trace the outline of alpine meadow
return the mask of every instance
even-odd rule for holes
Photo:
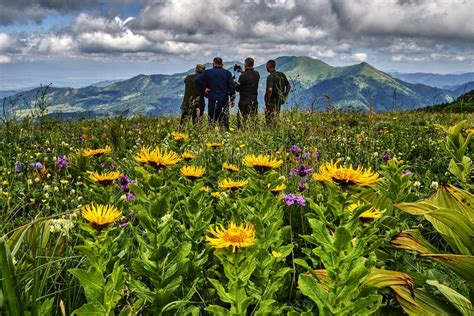
[[[474,316],[474,300],[474,0],[0,0],[0,315],[11,316],[268,316]]]

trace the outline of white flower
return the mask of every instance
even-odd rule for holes
[[[435,190],[437,190],[439,186],[439,183],[435,181],[432,181],[431,185],[431,189],[432,188]]]
[[[421,186],[421,182],[419,181],[415,181],[413,184],[414,187],[420,187]]]

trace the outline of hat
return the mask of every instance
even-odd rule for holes
[[[197,64],[195,69],[196,73],[200,73],[204,71],[206,69],[205,65],[201,64]]]

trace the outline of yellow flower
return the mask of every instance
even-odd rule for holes
[[[206,146],[211,149],[216,149],[223,146],[224,144],[224,142],[210,142],[212,143],[207,143]]]
[[[271,188],[271,192],[274,194],[278,194],[280,193],[285,189],[286,189],[287,186],[283,183],[279,185],[272,189]]]
[[[211,195],[212,197],[216,198],[220,197],[220,192],[212,192]]]
[[[61,179],[60,182],[61,184],[65,185],[69,184],[69,181],[64,179]]]
[[[189,161],[195,159],[196,157],[196,155],[192,153],[188,152],[185,152],[181,154],[181,158],[185,160],[185,161]]]
[[[231,172],[238,172],[239,170],[238,166],[235,164],[227,163],[227,162],[223,164],[223,169],[224,169]]]
[[[361,166],[354,169],[351,164],[347,169],[347,167],[339,166],[339,160],[334,163],[331,161],[320,165],[319,169],[319,173],[314,173],[312,177],[317,181],[328,181],[338,183],[344,185],[358,185],[365,186],[376,184],[379,180],[379,174],[369,169],[364,171]]]
[[[106,146],[105,148],[91,149],[86,149],[82,150],[81,154],[84,156],[88,157],[93,156],[100,156],[106,154],[108,154],[112,152],[112,150],[110,146]]]
[[[362,220],[373,220],[381,218],[384,212],[374,207],[370,208],[370,209],[363,212],[358,217]],[[357,202],[352,204],[348,206],[348,210],[351,215],[353,213],[355,209],[364,205],[364,204],[359,201]]]
[[[118,179],[121,175],[122,174],[118,171],[106,172],[107,173],[90,172],[89,170],[89,177],[92,181],[100,183],[102,185],[109,185],[113,183],[113,181]]]
[[[189,137],[189,135],[184,133],[176,132],[172,132],[171,135],[173,139],[174,140],[178,141],[183,140],[187,140]]]
[[[221,189],[228,189],[232,191],[245,187],[248,183],[248,180],[237,180],[237,181],[226,179],[222,181],[221,180],[218,184],[218,187]]]
[[[204,186],[202,187],[198,190],[205,192],[209,192],[210,191],[210,187],[208,186]]]
[[[204,167],[190,166],[183,166],[180,170],[181,174],[185,177],[190,180],[195,180],[204,176],[205,168]]]
[[[469,135],[474,135],[474,128],[470,128],[466,130],[468,136]]]
[[[243,161],[246,166],[254,168],[257,172],[263,173],[279,167],[283,164],[283,160],[272,159],[268,156],[264,155],[248,155],[244,157]]]
[[[243,224],[238,226],[232,222],[231,222],[227,230],[221,225],[218,227],[208,229],[208,235],[206,236],[206,240],[210,246],[216,249],[219,249],[231,247],[233,248],[233,252],[235,252],[236,248],[242,248],[249,247],[253,246],[256,240],[254,226],[249,224],[243,225]]]
[[[2,185],[4,186],[8,186],[9,182],[7,180],[3,180],[5,181],[2,181]]]
[[[181,160],[180,156],[176,153],[170,150],[169,151],[166,149],[162,151],[158,147],[153,150],[148,149],[150,148],[143,147],[135,158],[140,163],[149,165],[158,170],[164,170],[168,166],[173,165],[177,163]]]
[[[123,215],[116,207],[112,205],[89,204],[82,207],[82,217],[84,218],[91,224],[97,228],[101,229],[105,226],[115,222],[117,220]]]
[[[272,256],[276,258],[279,258],[283,256],[283,254],[279,252],[275,251],[272,251]]]

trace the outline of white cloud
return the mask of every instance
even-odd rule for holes
[[[10,36],[6,33],[1,32],[0,35],[0,52],[5,51],[11,47],[12,44],[13,46],[13,42]]]
[[[364,62],[368,60],[368,55],[365,53],[354,53],[356,54],[352,54],[349,59],[356,62]]]
[[[11,59],[9,56],[1,55],[0,55],[0,64],[4,63],[8,63],[12,60]]]

